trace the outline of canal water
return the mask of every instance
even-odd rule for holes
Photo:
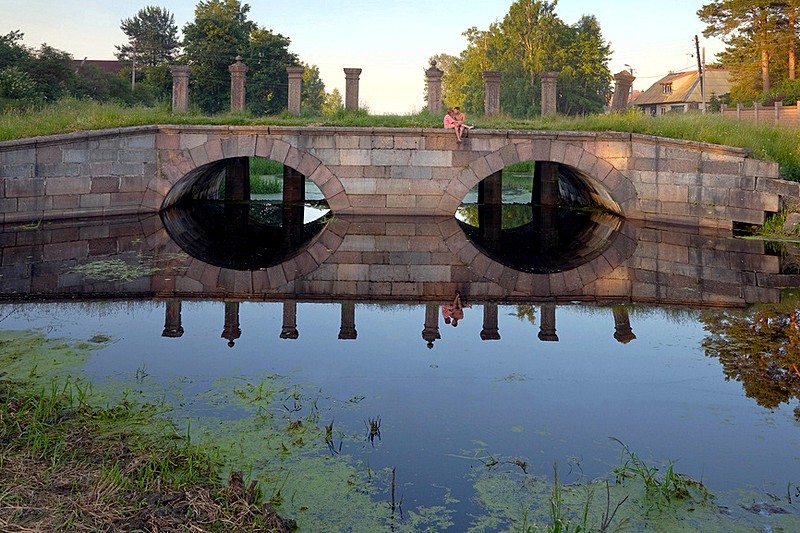
[[[777,287],[794,279],[779,254],[759,242],[672,228],[637,227],[611,217],[589,213],[547,213],[528,207],[491,214],[464,207],[456,220],[406,222],[376,218],[341,220],[307,206],[299,215],[261,201],[234,211],[214,203],[188,213],[81,224],[61,222],[3,228],[0,331],[3,343],[35,339],[59,339],[66,344],[100,338],[95,349],[84,353],[47,351],[31,355],[27,371],[90,381],[100,399],[158,403],[180,433],[219,449],[228,469],[239,469],[258,480],[280,513],[297,521],[302,531],[524,531],[562,520],[609,530],[792,531],[800,526],[800,345],[793,291]],[[445,318],[457,292],[464,307],[456,326]],[[669,492],[669,474],[678,474],[680,489]],[[569,271],[581,271],[582,286],[572,284]],[[240,225],[214,234],[223,221]],[[649,489],[642,473],[652,473],[655,483]]]

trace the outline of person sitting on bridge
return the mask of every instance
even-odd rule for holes
[[[457,136],[460,140],[466,130],[474,129],[474,126],[466,124],[466,117],[465,115],[457,105],[454,109],[453,117],[455,121],[455,127],[457,132]]]
[[[457,139],[457,143],[461,143],[461,130],[456,127],[456,122],[454,116],[454,109],[448,109],[446,114],[444,117],[444,129],[454,129]]]
[[[455,299],[452,304],[442,304],[442,314],[446,324],[452,324],[453,327],[457,327],[459,320],[464,318],[463,308],[471,308],[471,305],[464,305],[461,300],[461,295],[459,291],[456,291]]]

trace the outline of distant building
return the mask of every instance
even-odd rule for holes
[[[104,71],[114,74],[117,74],[125,65],[121,61],[115,60],[94,60],[85,59],[81,60],[73,60],[73,67],[77,69],[84,66],[94,65]]]
[[[702,97],[699,76],[697,71],[690,71],[669,74],[657,82],[633,100],[633,105],[654,116],[662,115],[669,112],[683,112],[694,109],[700,109],[702,102]],[[712,95],[720,96],[730,93],[731,85],[729,78],[729,71],[725,69],[706,69],[703,76],[704,82],[705,100],[707,104]]]

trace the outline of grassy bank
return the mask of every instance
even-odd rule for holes
[[[3,380],[0,384],[0,528],[4,531],[162,531],[292,531],[293,523],[282,520],[267,504],[261,505],[262,496],[259,486],[254,483],[248,486],[239,472],[232,473],[227,484],[219,478],[219,461],[212,450],[195,444],[185,435],[179,435],[167,421],[157,423],[156,408],[150,404],[137,406],[125,401],[103,408],[90,405],[91,387],[68,381],[66,385],[38,388],[31,382]]]
[[[68,99],[31,111],[7,110],[0,117],[0,140],[6,140],[77,131],[152,124],[273,125],[304,125],[352,127],[441,127],[441,117],[432,115],[425,111],[412,115],[370,115],[363,111],[338,113],[321,117],[295,117],[287,114],[269,117],[250,117],[245,114],[205,116],[195,112],[184,115],[172,115],[167,104],[156,108],[130,107]],[[747,148],[752,151],[754,157],[779,162],[786,179],[800,180],[800,129],[794,128],[754,125],[715,115],[673,113],[655,118],[636,112],[623,114],[594,115],[583,118],[556,117],[521,120],[502,115],[495,117],[473,117],[469,120],[481,128],[502,129],[601,131],[617,131],[653,135]]]

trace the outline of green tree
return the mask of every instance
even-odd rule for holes
[[[116,47],[118,51],[116,55],[119,60],[129,62],[136,60],[137,66],[141,65],[143,69],[173,62],[177,55],[180,45],[178,34],[178,29],[174,21],[174,16],[168,11],[160,7],[148,6],[138,11],[136,16],[121,21],[121,28],[131,42]]]
[[[302,77],[301,100],[302,111],[306,114],[316,116],[321,114],[326,97],[325,86],[320,77],[319,70],[316,65],[309,65],[303,64],[305,70]]]
[[[209,113],[221,112],[228,109],[230,100],[230,76],[228,68],[238,55],[246,55],[251,34],[257,26],[247,18],[250,7],[237,0],[209,0],[199,2],[195,9],[195,20],[184,25],[184,48],[185,58],[192,64],[193,91],[194,99],[202,110]]]
[[[556,14],[557,1],[517,0],[510,7],[508,12],[501,22],[493,24],[485,32],[473,27],[464,32],[469,45],[454,61],[443,77],[443,94],[448,105],[460,105],[472,113],[483,112],[485,86],[482,75],[484,70],[498,70],[502,74],[500,96],[502,110],[518,117],[528,117],[540,113],[541,83],[540,73],[547,71],[560,71],[558,105],[559,111],[569,114],[600,112],[610,97],[611,75],[607,65],[611,50],[603,38],[596,17],[586,16],[573,26],[566,25]]]
[[[9,67],[15,67],[22,68],[32,60],[32,53],[28,48],[21,44],[22,39],[24,35],[21,31],[16,30],[4,35],[0,35],[0,70]]]
[[[777,3],[772,0],[718,0],[703,6],[697,13],[698,17],[707,25],[703,33],[706,37],[713,36],[721,36],[726,43],[731,44],[730,38],[739,35],[745,36],[748,40],[738,40],[738,44],[751,43],[758,53],[762,92],[766,93],[771,88],[770,69],[771,50],[779,23],[779,12]]]
[[[39,91],[45,100],[54,101],[64,96],[72,94],[76,78],[73,67],[71,55],[42,43],[40,48],[34,52],[34,57],[25,70],[36,83]]]
[[[298,66],[298,57],[288,50],[290,40],[282,35],[263,28],[254,27],[251,32],[245,56],[245,62],[249,68],[247,76],[247,107],[256,115],[275,114],[286,108],[288,100],[288,80],[286,68],[290,66]]]
[[[564,114],[575,115],[601,113],[605,105],[611,99],[611,74],[607,64],[612,50],[602,36],[598,20],[592,15],[582,16],[579,22],[569,28],[569,37],[565,46],[567,52],[558,82],[559,89],[558,107]]]
[[[334,88],[330,93],[326,93],[323,105],[322,106],[322,113],[325,115],[331,115],[341,111],[344,109],[344,105],[342,96],[338,88]]]

